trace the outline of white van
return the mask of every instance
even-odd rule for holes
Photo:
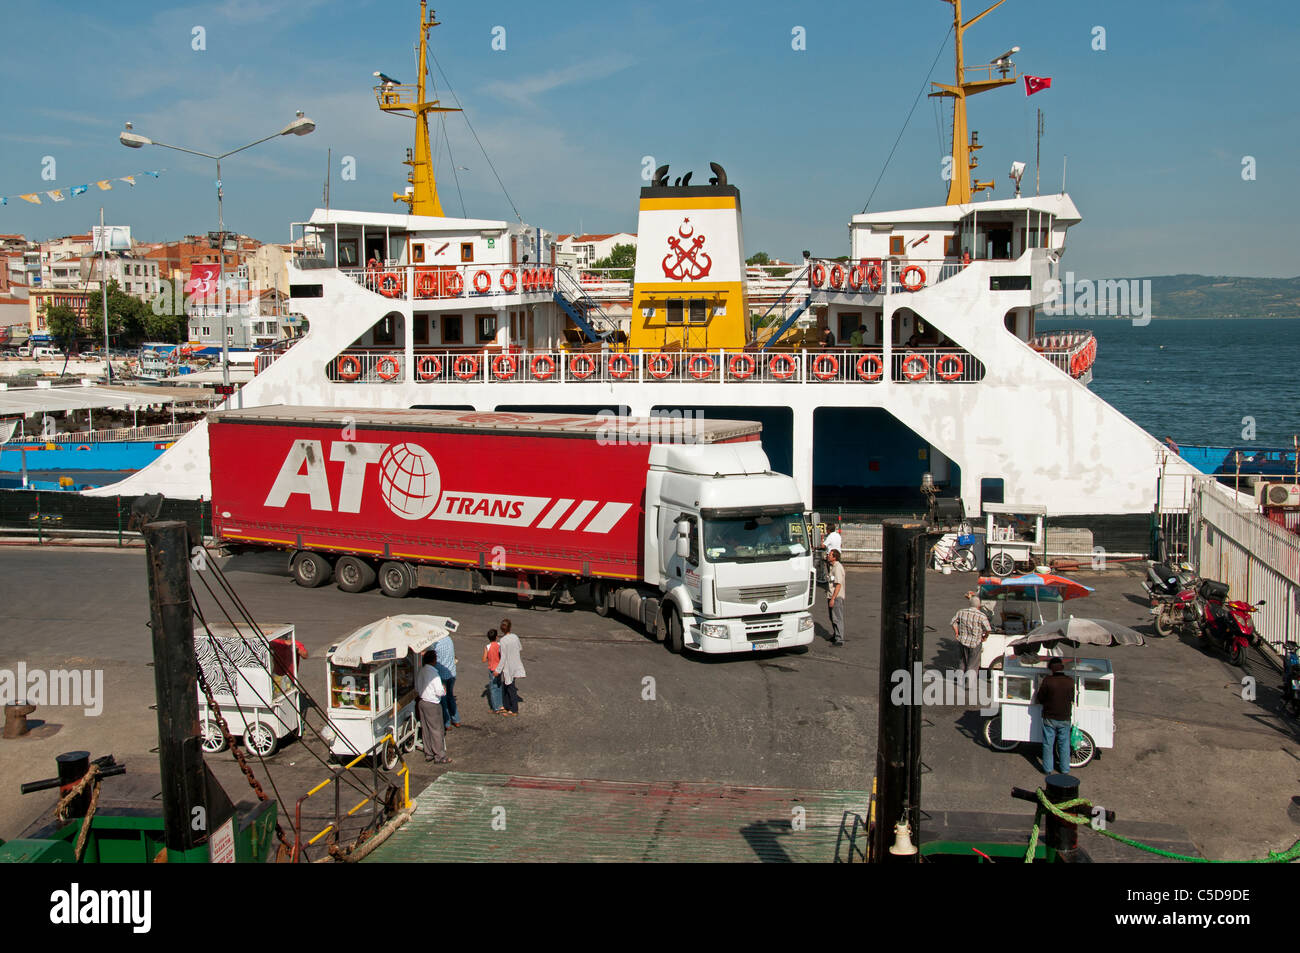
[[[46,346],[37,346],[33,348],[32,356],[38,360],[46,358],[56,359],[60,359],[64,357],[63,352],[56,347]]]

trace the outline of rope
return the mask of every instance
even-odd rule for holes
[[[61,822],[66,820],[67,811],[72,802],[83,793],[88,785],[93,785],[90,802],[82,821],[74,851],[75,861],[80,862],[82,857],[92,821],[96,811],[100,788],[100,773],[98,765],[92,763],[84,776],[60,799],[55,809],[55,816]]]
[[[1092,802],[1085,798],[1077,798],[1057,805],[1048,800],[1045,790],[1039,788],[1037,792],[1039,805],[1031,832],[1028,851],[1025,858],[1026,863],[1032,862],[1038,840],[1041,819],[1045,813],[1050,813],[1060,820],[1098,833],[1132,847],[1170,859],[1191,863],[1211,864],[1228,863],[1288,863],[1300,858],[1300,839],[1285,851],[1269,851],[1265,858],[1254,858],[1243,861],[1232,861],[1190,856],[1164,850],[1102,828],[1093,828],[1091,820]],[[1067,814],[1068,809],[1083,807],[1085,814]]]

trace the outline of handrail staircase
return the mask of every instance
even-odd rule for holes
[[[805,296],[804,300],[785,320],[776,332],[772,334],[759,350],[764,351],[782,337],[795,323],[811,304],[813,298],[810,293]],[[791,293],[800,283],[807,280],[811,266],[805,265],[803,269],[799,271],[781,295],[773,302],[760,318],[760,327],[771,312],[788,299],[793,300]]]
[[[554,300],[569,316],[591,343],[614,340],[618,329],[618,323],[606,313],[582,285],[567,269],[558,267],[554,269],[555,279]]]

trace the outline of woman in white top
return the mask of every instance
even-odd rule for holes
[[[500,663],[494,674],[500,675],[503,687],[504,707],[502,714],[506,716],[517,716],[519,701],[517,686],[517,679],[527,676],[521,660],[521,647],[519,637],[511,631],[511,621],[505,618],[500,624]]]

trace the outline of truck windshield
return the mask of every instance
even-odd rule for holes
[[[743,562],[776,561],[809,554],[804,516],[800,512],[775,516],[755,516],[704,520],[704,546],[706,558],[711,562]]]

